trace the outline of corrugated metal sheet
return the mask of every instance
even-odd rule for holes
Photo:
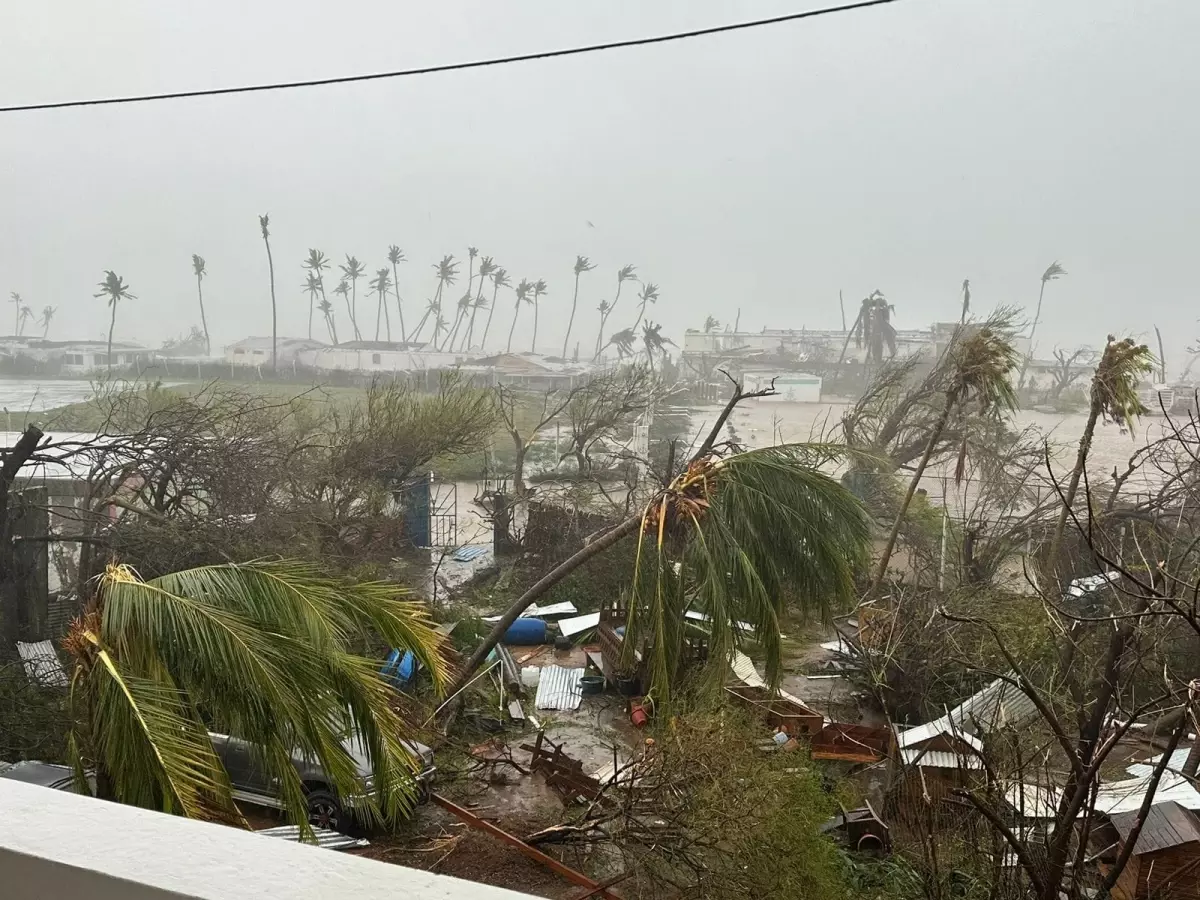
[[[336,850],[342,850],[369,846],[369,841],[363,838],[357,838],[327,829],[313,828],[317,846],[323,849]],[[257,831],[256,834],[293,842],[300,842],[300,829],[293,825],[286,825]]]
[[[735,650],[731,659],[731,668],[735,676],[745,684],[752,687],[766,689],[768,685],[764,678],[759,674],[752,660],[747,656],[739,651]],[[801,698],[780,688],[777,692],[779,697],[789,700],[802,706],[808,707],[807,703]]]
[[[484,545],[468,545],[459,548],[452,554],[450,558],[455,561],[464,562],[472,561],[484,555],[490,548]]]
[[[50,640],[34,643],[17,642],[17,649],[28,677],[30,681],[48,687],[66,687],[68,683],[66,672]]]
[[[566,711],[578,709],[582,699],[582,690],[581,681],[585,670],[581,668],[568,668],[553,665],[542,668],[535,700],[536,709],[562,710]]]
[[[923,725],[914,727],[898,733],[897,740],[899,748],[911,748],[933,738],[943,735],[947,735],[963,741],[977,750],[982,751],[983,745],[981,741],[973,735],[957,728],[949,718],[945,717]]]
[[[981,759],[972,755],[966,756],[946,751],[923,751],[918,748],[906,748],[901,750],[903,760],[906,765],[916,765],[927,768],[966,769],[983,769],[983,763]]]
[[[1015,811],[1023,813],[1025,819],[1052,819],[1056,816],[1060,795],[1059,788],[1047,785],[1022,783],[1014,783],[1005,790],[1005,798]]]
[[[1128,766],[1126,770],[1130,775],[1139,778],[1147,778],[1152,775],[1155,765],[1163,758],[1161,753],[1142,763],[1138,763]],[[1166,771],[1168,773],[1181,771],[1190,751],[1186,747],[1173,752]]]
[[[1140,808],[1150,783],[1150,778],[1135,778],[1119,782],[1114,782],[1102,785],[1097,792],[1096,810],[1111,814],[1135,811]],[[1189,810],[1200,810],[1200,793],[1186,779],[1181,776],[1164,773],[1154,796],[1154,803],[1173,801]]]
[[[998,679],[938,719],[907,730],[898,735],[899,747],[910,747],[942,734],[955,734],[980,749],[983,745],[974,735],[986,734],[1003,727],[1018,727],[1038,715],[1037,709],[1027,695],[1003,679]]]

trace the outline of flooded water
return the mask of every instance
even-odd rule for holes
[[[94,385],[86,380],[0,379],[0,405],[7,413],[10,418],[30,412],[37,413],[86,400],[94,394]],[[10,432],[12,427],[5,427]]]

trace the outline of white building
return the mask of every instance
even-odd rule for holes
[[[442,352],[430,349],[428,344],[374,341],[352,341],[333,346],[324,346],[303,349],[298,355],[300,363],[322,371],[355,371],[367,373],[415,372],[454,368],[471,359],[471,355],[463,353]]]
[[[775,394],[760,398],[760,402],[806,402],[819,403],[821,399],[822,385],[822,377],[807,373],[787,372],[770,373],[766,372],[746,372],[744,376],[745,388],[749,390],[764,390],[774,386]]]
[[[273,340],[271,336],[261,337],[247,337],[224,348],[224,359],[226,363],[233,365],[262,366],[271,364]],[[280,337],[274,341],[276,347],[277,365],[291,365],[296,362],[304,362],[298,358],[302,352],[328,346],[323,342],[315,339]]]

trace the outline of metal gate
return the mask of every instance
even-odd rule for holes
[[[400,507],[406,534],[415,547],[424,548],[454,547],[457,543],[457,487],[456,483],[439,481],[430,473],[409,483],[394,494],[395,498]]]

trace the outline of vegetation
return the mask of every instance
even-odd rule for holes
[[[111,375],[112,365],[112,348],[115,325],[117,306],[120,301],[137,299],[135,295],[130,292],[129,287],[120,276],[116,275],[112,270],[107,270],[103,281],[98,284],[100,291],[94,295],[98,298],[104,298],[111,311],[110,324],[107,343],[107,370]]]
[[[272,358],[271,367],[273,371],[277,370],[278,354],[278,328],[277,305],[275,290],[275,281],[273,263],[269,237],[269,215],[264,214],[259,216],[260,229],[268,260],[270,294],[272,317]]]

